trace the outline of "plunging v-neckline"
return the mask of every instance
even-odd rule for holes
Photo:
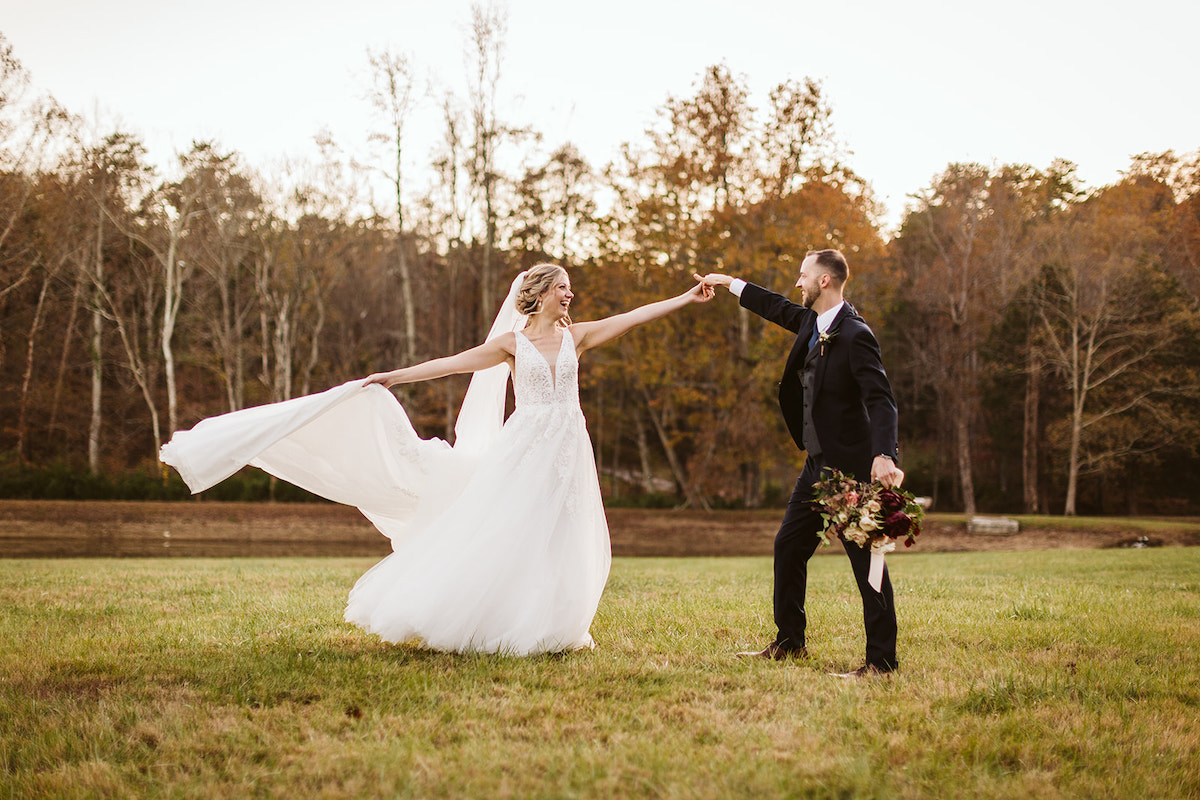
[[[553,362],[535,345],[523,331],[517,331],[525,340],[538,354],[549,370],[551,379],[551,385],[556,391],[558,386],[557,381],[557,370],[558,362],[561,357],[561,353],[566,341],[568,332],[565,328],[560,337],[560,342],[559,346],[555,352],[555,357]]]

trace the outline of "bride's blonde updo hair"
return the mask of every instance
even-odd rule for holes
[[[557,264],[543,263],[529,269],[518,291],[515,302],[518,313],[529,316],[541,311],[539,303],[540,297],[549,290],[559,278],[566,275],[566,270]],[[570,325],[571,321],[569,315],[564,320],[565,324]]]

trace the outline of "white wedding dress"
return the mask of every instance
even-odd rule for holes
[[[460,414],[454,447],[439,439],[419,439],[400,404],[388,390],[356,380],[322,393],[206,419],[190,430],[178,432],[162,450],[161,460],[177,468],[194,493],[205,489],[249,463],[321,496],[358,507],[392,543],[394,551],[363,575],[350,592],[345,619],[391,642],[413,642],[435,650],[525,655],[592,647],[590,630],[611,564],[609,536],[590,442],[578,398],[578,360],[571,332],[565,328],[554,365],[518,331],[514,379],[516,411],[501,425],[507,364],[476,374]],[[523,326],[523,317],[502,314],[489,337]]]

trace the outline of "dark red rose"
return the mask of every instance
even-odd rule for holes
[[[906,500],[901,494],[892,489],[888,488],[881,491],[879,495],[879,499],[883,516],[885,519],[889,518],[897,512],[902,512],[906,506]]]
[[[902,509],[889,514],[884,517],[884,523],[883,527],[889,537],[895,538],[899,538],[906,535],[912,525],[912,520]]]

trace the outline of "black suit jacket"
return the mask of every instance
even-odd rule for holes
[[[871,464],[876,455],[887,455],[898,462],[897,408],[881,358],[881,351],[872,331],[849,303],[845,303],[826,333],[832,338],[823,345],[824,352],[816,354],[813,419],[820,440],[823,464],[851,474],[860,480],[869,481]],[[753,284],[747,284],[741,293],[740,305],[796,334],[779,387],[779,403],[791,436],[801,449],[806,449],[803,439],[804,397],[800,376],[809,353],[808,343],[816,324],[817,314],[783,296]]]

